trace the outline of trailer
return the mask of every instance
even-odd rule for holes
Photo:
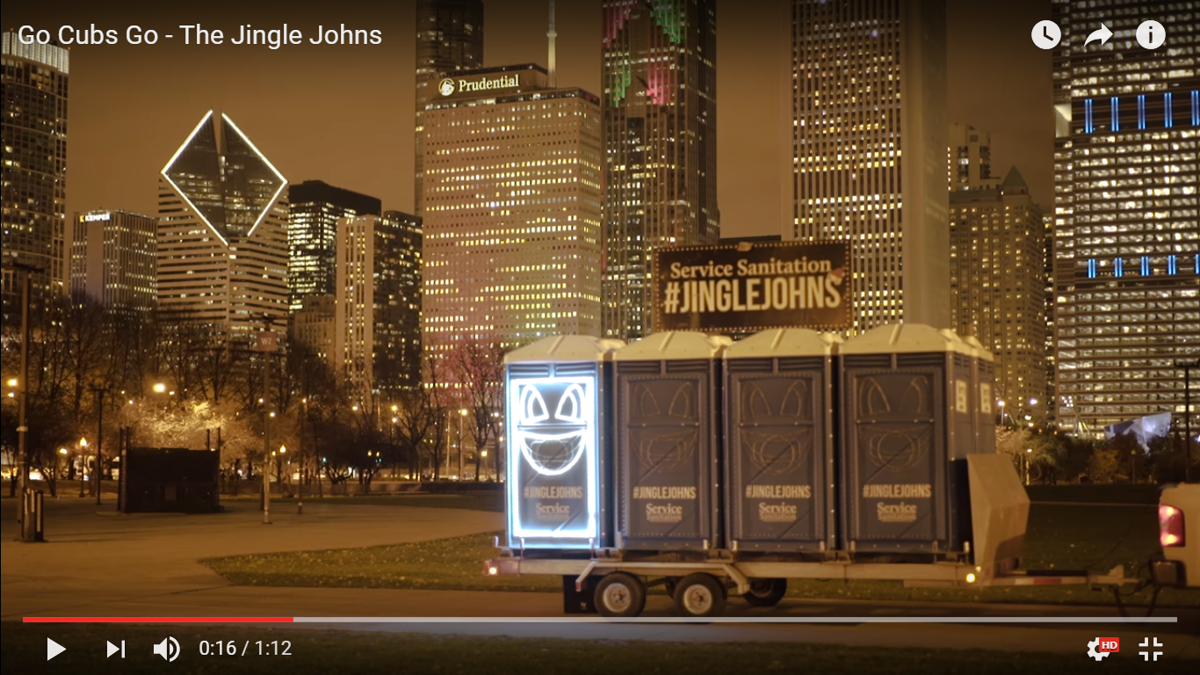
[[[853,551],[830,551],[806,561],[783,555],[749,556],[725,549],[710,550],[701,555],[686,555],[679,552],[634,555],[620,547],[591,549],[586,555],[564,555],[560,552],[498,546],[500,555],[485,562],[486,575],[529,574],[560,576],[563,580],[564,614],[597,613],[608,618],[638,617],[644,609],[647,589],[664,585],[679,615],[686,617],[720,617],[731,593],[755,607],[772,607],[785,597],[788,579],[831,580],[886,580],[903,582],[906,587],[985,587],[1067,585],[1119,588],[1136,582],[1119,565],[1103,575],[1080,571],[1044,571],[1020,569],[1018,557],[1027,522],[1029,501],[1010,461],[1000,455],[973,455],[968,458],[973,542],[960,551],[940,553],[932,562],[861,562]]]
[[[606,617],[636,617],[644,610],[647,588],[663,586],[685,618],[720,616],[731,592],[755,606],[770,607],[785,597],[788,579],[901,581],[907,587],[980,587],[1080,585],[1118,590],[1128,585],[1184,585],[1195,580],[1195,537],[1184,530],[1182,513],[1190,504],[1175,492],[1160,514],[1167,556],[1150,561],[1151,582],[1128,577],[1120,565],[1105,573],[1022,569],[1021,555],[1031,503],[1010,459],[995,452],[993,356],[972,340],[921,324],[879,326],[850,340],[802,329],[765,330],[738,342],[689,331],[657,333],[631,344],[578,336],[547,337],[506,356],[507,535],[485,567],[486,575],[535,574],[561,577],[565,613],[597,612]]]

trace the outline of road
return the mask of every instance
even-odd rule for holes
[[[504,526],[502,514],[466,510],[308,502],[301,517],[288,502],[275,504],[272,525],[263,525],[255,505],[236,501],[226,513],[211,515],[152,514],[122,515],[79,499],[47,501],[47,544],[16,543],[15,501],[0,501],[0,618],[11,622],[29,616],[235,616],[364,617],[364,621],[332,625],[339,629],[567,638],[687,641],[800,641],[864,646],[943,647],[1079,653],[1094,635],[1119,636],[1133,644],[1150,635],[1161,637],[1167,658],[1200,658],[1200,608],[1179,612],[1180,623],[1152,625],[982,625],[893,623],[710,625],[672,624],[670,600],[660,594],[649,597],[645,616],[663,618],[663,623],[641,624],[577,623],[563,617],[560,596],[549,593],[527,593],[319,588],[299,589],[233,586],[197,561],[203,557],[392,544],[499,530]],[[1118,616],[1114,608],[933,603],[888,603],[788,599],[772,610],[756,609],[736,600],[729,602],[728,617],[822,618],[827,617],[905,617]],[[403,623],[371,621],[371,617],[459,617],[466,621]],[[293,624],[297,627],[332,627],[324,624]],[[546,622],[521,621],[546,616]]]

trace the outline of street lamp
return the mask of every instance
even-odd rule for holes
[[[287,450],[286,445],[281,445],[278,451],[277,464],[277,482],[279,483],[281,491],[282,492],[284,482],[282,475],[283,456],[286,454]]]
[[[166,393],[167,389],[166,385],[162,383],[157,383],[153,386],[153,390],[157,393]]]
[[[1027,448],[1026,450],[1025,463],[1025,484],[1026,486],[1030,485],[1030,469],[1032,448]]]
[[[1000,424],[1003,426],[1004,423],[1005,409],[1006,402],[1002,399],[998,400],[997,404],[1000,410]]]
[[[80,450],[79,498],[83,498],[85,496],[84,485],[84,480],[86,472],[86,461],[87,457],[85,451],[88,443],[85,437],[81,437],[79,444]]]
[[[1184,401],[1185,451],[1184,459],[1185,471],[1185,482],[1191,482],[1192,446],[1194,440],[1191,430],[1191,417],[1192,411],[1190,395],[1190,372],[1194,369],[1200,369],[1200,358],[1192,361],[1174,361],[1174,368],[1184,370]]]
[[[464,460],[463,427],[463,422],[469,411],[465,408],[461,408],[459,411],[460,416],[459,420],[458,439],[458,481],[464,481]]]

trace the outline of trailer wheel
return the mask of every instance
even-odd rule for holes
[[[752,607],[772,607],[779,603],[786,593],[787,583],[786,579],[775,578],[777,579],[750,579],[750,590],[742,596]]]
[[[675,606],[678,614],[685,617],[711,617],[721,615],[725,609],[726,593],[722,583],[712,576],[704,573],[694,573],[683,578],[677,585],[674,595]]]
[[[600,616],[622,618],[639,616],[645,607],[646,591],[644,586],[635,576],[622,572],[615,572],[605,575],[595,586],[594,605]]]

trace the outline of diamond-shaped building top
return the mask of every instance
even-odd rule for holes
[[[223,240],[249,235],[261,221],[288,183],[283,176],[225,114],[217,115],[209,111],[163,169],[161,174]]]

